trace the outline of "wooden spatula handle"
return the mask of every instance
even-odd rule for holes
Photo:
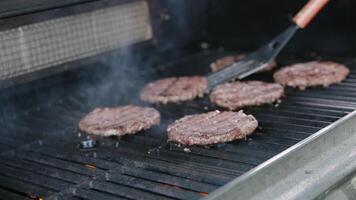
[[[309,0],[309,1],[298,13],[293,19],[296,24],[301,28],[305,28],[311,21],[320,11],[329,1],[330,0]]]

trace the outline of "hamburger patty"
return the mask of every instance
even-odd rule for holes
[[[130,105],[126,106],[111,108],[97,108],[91,112],[81,119],[79,126],[80,130],[89,134],[92,134],[104,136],[109,136],[113,135],[120,136],[128,134],[133,134],[139,131],[148,129],[154,125],[159,124],[160,120],[160,113],[153,108],[149,108]]]
[[[231,141],[238,139],[244,138],[252,133],[258,127],[258,123],[256,119],[251,115],[247,115],[241,111],[237,112],[227,111],[224,112],[216,111],[201,114],[189,115],[177,120],[172,124],[168,126],[168,141],[172,141],[180,143],[186,145],[203,145],[212,144]]]
[[[228,56],[218,59],[210,65],[212,71],[214,72],[222,69],[234,63],[235,62],[237,62],[245,57],[245,55],[243,54],[239,55],[233,56]],[[269,71],[277,66],[277,64],[275,60],[273,60],[268,66],[260,71],[261,72]]]
[[[210,95],[210,100],[217,105],[228,109],[233,110],[247,106],[255,106],[264,104],[268,103],[272,103],[278,100],[283,95],[284,89],[280,84],[274,83],[268,83],[260,81],[246,81],[244,82],[238,82],[221,84],[214,88]]]
[[[273,77],[274,77],[275,81],[279,83],[284,86],[298,87],[299,89],[303,90],[307,87],[312,86],[322,85],[322,86],[326,87],[332,84],[340,82],[346,78],[350,71],[347,67],[341,64],[333,62],[327,61],[312,61],[314,62],[300,63],[284,67],[275,73]]]
[[[140,95],[141,99],[148,102],[153,103],[161,103],[165,104],[169,102],[177,102],[189,100],[193,99],[199,96],[203,96],[204,92],[207,87],[207,81],[205,77],[199,76],[192,76],[190,77],[175,77],[167,78],[155,81],[150,83],[145,86]]]

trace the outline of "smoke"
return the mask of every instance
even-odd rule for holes
[[[72,109],[78,110],[82,112],[87,112],[96,107],[111,106],[117,106],[131,104],[143,104],[138,97],[141,90],[147,83],[163,76],[154,70],[160,58],[155,50],[138,50],[129,46],[125,46],[106,55],[96,56],[96,62],[91,66],[82,66],[78,69],[53,76],[37,81],[25,84],[25,88],[30,88],[29,92],[25,93],[8,101],[1,101],[6,109],[0,113],[9,117],[10,113],[16,116],[18,113],[27,112],[26,110],[36,110],[44,108],[49,109],[61,106]],[[165,34],[171,36],[164,40],[160,49],[165,51],[187,43],[190,35],[181,30],[190,30],[192,25],[189,21],[196,17],[188,15],[188,13],[195,13],[188,10],[195,9],[200,6],[194,6],[188,1],[179,1],[169,0],[164,7],[168,8],[168,13],[172,18]],[[15,90],[20,90],[17,86]]]
[[[130,104],[142,104],[139,98],[139,94],[141,90],[147,83],[163,76],[157,73],[155,69],[158,63],[156,61],[165,59],[160,58],[154,48],[147,50],[135,49],[130,46],[126,46],[101,58],[96,69],[92,73],[84,75],[81,80],[76,86],[76,88],[70,95],[79,96],[76,94],[81,94],[80,100],[88,104],[90,108],[106,106],[116,106]],[[194,30],[197,29],[196,24],[200,24],[200,19],[197,22],[191,21],[198,18],[199,13],[204,11],[201,5],[205,5],[204,1],[200,0],[195,3],[187,0],[181,1],[170,0],[162,2],[163,12],[169,16],[168,22],[161,22],[162,30],[164,35],[158,48],[162,52],[170,49],[177,48],[190,42],[191,34],[195,34]]]
[[[128,47],[122,49],[107,56],[103,56],[91,72],[92,73],[84,72],[80,80],[74,87],[76,88],[68,95],[78,96],[85,105],[86,103],[90,107],[117,106],[127,104],[136,104],[139,102],[138,98],[139,89],[145,81],[147,79],[144,70],[146,66],[142,62],[141,54],[136,54]]]

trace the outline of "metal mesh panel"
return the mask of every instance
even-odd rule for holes
[[[122,46],[150,39],[153,36],[149,22],[149,15],[147,2],[143,1],[138,1],[85,13],[46,21],[23,26],[0,32],[0,80],[3,80],[38,70],[47,68],[100,53]]]

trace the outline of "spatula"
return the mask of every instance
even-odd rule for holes
[[[241,60],[219,71],[212,74],[207,77],[208,81],[208,92],[217,85],[222,83],[236,79],[242,79],[268,66],[268,63],[272,61],[280,52],[284,48],[288,42],[294,35],[298,29],[302,29],[306,27],[311,21],[321,10],[330,0],[310,0],[298,13],[293,19],[292,25],[268,43],[261,47],[256,51],[247,55]]]

